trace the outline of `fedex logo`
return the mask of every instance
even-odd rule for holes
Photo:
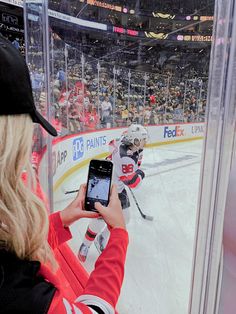
[[[174,127],[174,130],[173,128],[171,129],[167,126],[165,127],[164,128],[164,138],[169,137],[167,138],[173,137],[173,138],[175,137],[184,136],[184,129],[180,129],[182,128],[179,126]]]

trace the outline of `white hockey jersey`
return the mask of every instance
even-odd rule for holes
[[[141,149],[135,152],[131,150],[130,146],[124,143],[120,140],[112,140],[109,144],[111,154],[106,158],[113,161],[114,168],[113,173],[113,181],[117,186],[119,194],[125,187],[125,185],[133,189],[137,187],[145,176],[143,171],[139,169],[141,162],[143,154],[143,150]]]

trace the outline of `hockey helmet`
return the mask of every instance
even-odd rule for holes
[[[133,124],[131,125],[130,125],[124,135],[124,141],[128,143],[130,143],[136,146],[138,146],[140,145],[140,141],[143,140],[147,141],[148,139],[148,133],[146,129],[142,125],[138,124]]]

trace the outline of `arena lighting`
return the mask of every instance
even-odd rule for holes
[[[174,19],[175,17],[175,15],[168,14],[159,12],[155,13],[156,12],[152,12],[153,16],[158,18],[169,19]]]
[[[213,16],[205,16],[193,15],[195,16],[187,15],[188,16],[182,15],[172,15],[167,13],[157,12],[152,12],[153,17],[164,19],[181,20],[186,20],[188,21],[192,20],[196,21],[200,20],[203,21],[210,20],[208,21],[213,21]]]
[[[200,20],[203,21],[213,21],[213,16],[200,16]]]
[[[191,37],[192,41],[196,41],[207,42],[211,42],[212,40],[212,36],[195,35],[192,35]]]
[[[122,7],[117,5],[110,4],[103,1],[93,0],[87,0],[87,4],[103,8],[112,10],[120,12],[122,12]]]
[[[177,38],[178,41],[183,41],[184,40],[184,36],[182,35],[178,35]]]
[[[128,9],[124,7],[123,9],[123,13],[128,13]]]
[[[184,41],[192,41],[192,37],[189,35],[184,35],[183,38]]]
[[[130,12],[130,14],[135,14],[135,10],[131,9]]]
[[[139,32],[135,30],[133,30],[127,29],[127,34],[131,36],[139,36]]]
[[[47,14],[51,17],[71,23],[89,28],[99,29],[100,30],[107,31],[109,27],[105,24],[97,22],[93,22],[86,20],[80,19],[49,9]],[[210,42],[212,41],[212,36],[197,35],[189,36],[179,35],[171,40],[185,41],[189,41]],[[121,27],[113,27],[113,32],[125,34],[132,36],[139,36],[139,32],[135,30],[125,29]],[[149,38],[160,40],[164,40],[169,39],[168,34],[160,33],[148,32],[144,32],[145,36]],[[1,2],[14,5],[16,6],[23,7],[23,0],[2,0]],[[212,21],[214,16],[199,16],[200,20],[207,20]],[[35,0],[36,2],[40,0]]]
[[[139,32],[135,30],[127,29],[126,29],[122,27],[118,27],[114,26],[113,28],[113,32],[122,34],[126,34],[132,36],[139,36]]]
[[[150,32],[144,32],[146,37],[155,39],[159,40],[163,40],[167,39],[169,34],[164,33],[162,32],[158,33]]]
[[[125,29],[121,27],[113,27],[113,32],[118,33],[125,34]]]
[[[102,23],[87,21],[89,20],[84,20],[79,18],[73,17],[69,15],[61,13],[57,11],[51,10],[49,8],[48,13],[48,15],[51,17],[68,22],[74,24],[90,28],[98,29],[100,30],[107,31],[107,25]]]
[[[8,4],[11,4],[19,7],[23,7],[23,0],[6,0],[4,1],[5,0],[0,1]]]

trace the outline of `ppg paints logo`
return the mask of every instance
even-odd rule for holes
[[[82,158],[84,154],[84,141],[82,137],[78,137],[80,138],[75,138],[73,141],[73,160],[75,161]]]

